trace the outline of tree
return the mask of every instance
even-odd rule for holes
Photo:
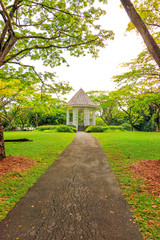
[[[138,58],[133,59],[129,62],[127,63],[123,63],[121,66],[127,69],[124,72],[124,73],[112,77],[113,81],[117,83],[119,87],[126,85],[138,86],[142,88],[142,86],[145,88],[157,86],[158,87],[160,83],[159,78],[160,80],[160,75],[159,70],[157,66],[153,61],[151,57],[148,52],[148,51],[145,50],[136,57]]]
[[[100,108],[98,108],[101,119],[103,120],[105,124],[110,125],[111,125],[114,120],[120,117],[120,112],[118,108],[118,105],[114,91],[113,92],[99,91],[91,91],[87,93],[89,94],[89,95],[92,99],[99,107]]]
[[[153,110],[153,112],[152,116],[156,127],[156,131],[159,132],[160,130],[160,89],[156,89],[153,91],[150,90],[152,89],[148,89],[148,90],[144,92],[142,96],[145,99],[143,100],[145,105],[149,105],[147,106]]]
[[[140,123],[142,120],[143,119],[142,112],[146,112],[147,110],[146,106],[144,105],[142,101],[141,96],[138,89],[134,87],[134,88],[130,85],[125,85],[116,91],[116,95],[120,109],[128,116],[128,120],[131,126],[131,130],[133,131],[134,129],[134,125]]]
[[[100,18],[99,17],[105,13],[102,9],[93,7],[94,0],[92,2],[83,0],[77,3],[77,1],[66,2],[62,0],[53,1],[47,0],[40,0],[36,1],[30,0],[15,0],[12,2],[5,0],[5,2],[0,1],[1,10],[0,11],[1,18],[0,19],[0,25],[2,30],[0,38],[0,66],[4,66],[6,64],[13,64],[22,67],[17,69],[18,74],[24,66],[26,67],[35,74],[34,68],[25,64],[24,59],[37,60],[41,59],[45,65],[49,65],[53,67],[67,61],[62,57],[65,50],[69,51],[71,55],[77,56],[86,54],[86,52],[90,53],[97,58],[98,48],[105,46],[105,40],[113,38],[113,32],[101,29],[100,25],[93,23]],[[0,145],[2,148],[4,144],[2,141]],[[3,158],[1,155],[0,160]],[[2,125],[0,129],[2,130]]]
[[[52,74],[45,72],[41,77],[43,82],[45,78],[45,84],[36,83],[31,85],[25,86],[18,80],[16,79],[9,80],[9,82],[0,82],[1,88],[0,101],[1,99],[0,106],[0,111],[3,119],[7,121],[11,130],[15,124],[15,118],[16,122],[20,124],[23,129],[24,125],[27,121],[27,116],[29,116],[29,112],[35,113],[35,120],[39,114],[41,116],[53,112],[55,107],[56,108],[60,101],[60,96],[68,92],[72,89],[68,83],[60,82],[56,83],[52,78]],[[51,94],[55,93],[57,98],[53,98]],[[46,79],[49,78],[49,81]],[[38,125],[38,118],[37,123]]]
[[[148,53],[148,51],[144,51],[140,54],[139,54],[137,58],[132,60],[131,62],[123,64],[123,66],[127,67],[128,71],[120,75],[115,76],[113,77],[114,81],[118,84],[119,87],[124,87],[130,85],[131,90],[132,89],[136,88],[139,93],[140,99],[141,97],[141,103],[139,103],[149,109],[146,112],[146,118],[148,115],[148,119],[152,118],[154,122],[156,127],[156,131],[159,131],[160,117],[160,80],[159,82],[160,76],[159,71],[156,64],[152,61],[151,57]]]
[[[160,67],[160,49],[156,42],[150,33],[144,22],[136,10],[134,6],[130,0],[120,0],[124,8],[132,22],[141,35],[150,53],[156,62],[159,67]]]

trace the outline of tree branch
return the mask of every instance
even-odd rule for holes
[[[28,51],[30,51],[36,49],[41,49],[39,50],[44,49],[55,48],[62,49],[66,49],[78,46],[84,45],[89,43],[94,42],[98,39],[98,37],[95,39],[84,42],[75,44],[73,44],[66,46],[60,46],[52,44],[47,46],[40,46],[36,45],[32,47],[24,49],[13,55],[9,58],[3,62],[3,65],[9,62],[13,59],[14,59],[22,53]]]
[[[33,38],[38,39],[49,40],[53,40],[60,37],[60,32],[59,35],[54,37],[50,37],[50,38],[42,36],[31,36],[33,35],[27,36],[23,36],[17,38],[19,39],[29,39],[27,38],[32,39]]]

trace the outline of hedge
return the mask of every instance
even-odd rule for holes
[[[123,131],[126,130],[122,127],[124,126],[90,126],[86,128],[86,132],[106,132],[112,130],[112,131],[117,130]]]
[[[38,131],[46,131],[46,129],[48,133],[48,130],[54,130],[58,132],[75,132],[77,131],[75,126],[73,125],[42,125],[44,126],[40,126],[35,129]]]

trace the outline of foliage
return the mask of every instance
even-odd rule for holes
[[[129,123],[125,122],[122,124],[121,123],[121,128],[122,126],[125,130],[130,131],[131,131],[131,125]]]
[[[158,87],[154,89],[154,92],[148,91],[143,94],[144,100],[144,104],[148,104],[150,108],[153,111],[152,118],[156,127],[156,131],[159,132],[160,130],[160,90]]]
[[[133,60],[129,63],[123,64],[131,70],[123,74],[119,75],[113,77],[114,81],[117,82],[120,89],[124,89],[127,93],[127,94],[131,91],[134,93],[135,97],[140,99],[140,103],[138,105],[140,104],[142,110],[142,114],[147,120],[146,116],[148,117],[148,121],[146,123],[150,120],[151,117],[153,117],[155,125],[156,125],[156,131],[159,131],[160,127],[160,93],[159,89],[160,85],[159,76],[159,71],[155,65],[153,63],[147,52],[143,52],[135,59]],[[139,111],[139,107],[137,107],[137,112]],[[142,117],[140,121],[143,121]]]
[[[148,50],[144,49],[144,51],[137,56],[137,58],[128,63],[121,65],[126,68],[125,72],[123,74],[119,75],[113,77],[113,80],[117,83],[119,88],[121,88],[129,85],[135,93],[135,94],[139,94],[143,108],[141,114],[143,117],[139,118],[140,122],[134,123],[134,127],[141,130],[145,131],[149,131],[154,130],[154,124],[156,127],[156,131],[159,131],[160,127],[160,108],[159,104],[160,100],[159,98],[160,94],[159,90],[160,86],[159,76],[160,76],[159,72],[159,68],[153,60],[151,55],[149,54]],[[160,37],[159,30],[160,27],[159,22],[159,0],[145,0],[143,1],[135,0],[134,3],[136,10],[152,34],[154,38],[158,45],[160,44],[159,37]],[[128,31],[135,29],[134,25],[130,22],[128,26]],[[160,50],[157,50],[157,54],[160,54]],[[137,107],[137,112],[141,113],[138,108]],[[152,125],[152,119],[155,122]],[[135,88],[137,89],[135,92]]]
[[[57,129],[57,125],[42,125],[44,126],[40,126],[36,127],[36,130],[39,131],[49,130],[53,130]]]
[[[28,170],[20,175],[15,176],[15,172],[8,174],[5,176],[1,177],[1,185],[0,198],[4,200],[1,202],[0,206],[1,212],[0,219],[2,220],[7,214],[21,198],[25,195],[28,190],[46,170],[71,142],[76,134],[72,133],[50,133],[30,131],[31,132],[4,132],[5,139],[11,139],[26,138],[34,141],[31,142],[11,143],[6,142],[6,151],[7,155],[22,156],[32,159],[36,160],[37,164],[33,168]]]
[[[134,178],[132,174],[127,170],[131,163],[138,161],[152,159],[159,159],[160,151],[160,137],[159,133],[128,132],[124,132],[100,133],[92,133],[99,141],[105,152],[113,170],[121,185],[122,190],[125,195],[128,202],[132,207],[134,215],[135,220],[140,226],[141,231],[145,239],[149,240],[154,239],[154,240],[159,239],[159,229],[158,225],[160,220],[159,217],[160,205],[159,198],[151,194],[147,194],[142,186],[146,186],[145,182],[138,178]],[[158,206],[155,208],[151,206]]]
[[[102,132],[117,131],[117,130],[120,131],[124,131],[124,130],[123,126],[89,126],[84,130],[87,132]]]
[[[22,65],[22,59],[27,57],[32,60],[42,59],[44,64],[53,67],[67,61],[63,56],[64,50],[69,51],[71,55],[78,56],[81,54],[83,55],[87,52],[96,57],[97,55],[98,47],[105,47],[105,40],[112,38],[112,32],[103,29],[94,21],[99,20],[100,16],[105,14],[105,11],[99,8],[96,9],[93,5],[94,1],[82,1],[78,4],[75,2],[67,2],[67,4],[63,1],[59,0],[55,1],[42,1],[40,0],[35,2],[26,0],[24,1],[16,0],[11,6],[9,1],[5,1],[2,10],[2,17],[0,23],[2,31],[1,44],[3,50],[1,54],[0,65],[11,63]],[[7,43],[11,46],[8,48]]]
[[[136,9],[130,0],[120,0],[124,8],[135,27],[141,35],[146,46],[148,50],[159,67],[160,67],[160,49],[156,41],[152,35],[147,27],[148,24],[150,24],[149,22],[145,23],[142,18],[138,13],[139,9],[139,7],[137,11]],[[135,3],[140,3],[141,6],[139,6],[143,12],[142,15],[144,15],[145,10],[146,10],[146,14],[151,11],[152,13],[152,9],[150,8],[150,4],[151,2],[155,2],[155,0],[148,0],[142,2],[147,3],[149,3],[149,5],[147,5],[147,9],[146,9],[145,8],[141,2],[141,1],[135,0]],[[157,4],[155,5],[154,3],[154,8],[156,5],[156,13],[159,19],[159,14],[158,1],[160,0],[157,0]],[[159,22],[158,20],[158,25],[154,23],[154,20],[151,25],[152,27],[154,26],[155,28],[160,27]],[[159,37],[158,35],[158,39],[159,41]],[[151,12],[150,16],[152,14]]]
[[[72,127],[75,128],[76,128],[76,125],[70,124],[66,126]]]
[[[134,5],[138,12],[141,17],[146,25],[147,25],[148,29],[155,35],[155,34],[158,35],[159,33],[159,31],[158,31],[160,27],[159,22],[159,0],[143,0],[143,2],[138,0],[135,0],[134,3]],[[130,22],[128,25],[128,26],[127,30],[130,31],[133,29],[135,29],[133,23]]]
[[[57,129],[58,132],[76,132],[77,131],[76,128],[71,126],[72,127],[68,126],[58,126]]]
[[[73,125],[48,125],[46,126],[45,124],[44,126],[40,126],[35,129],[38,131],[42,131],[50,130],[54,130],[58,132],[75,132],[77,131],[75,126]],[[50,131],[46,131],[48,132]]]
[[[147,50],[146,49],[136,57],[137,58],[128,63],[121,65],[126,68],[126,73],[119,75],[113,77],[114,80],[118,85],[120,87],[128,85],[132,86],[133,90],[136,87],[141,95],[141,99],[148,110],[148,114],[145,112],[143,112],[144,117],[148,117],[147,125],[150,120],[150,124],[151,123],[150,119],[152,118],[156,127],[156,131],[159,131],[160,127],[160,106],[159,104],[160,100],[159,98],[160,94],[159,89],[160,85],[159,76],[160,76],[158,67]],[[160,37],[159,30],[160,27],[159,22],[159,0],[145,0],[143,1],[135,0],[134,5],[139,14],[144,22],[147,26],[150,31],[158,44],[159,44],[159,35]],[[133,23],[129,23],[127,31],[131,31],[134,27]],[[150,129],[154,129],[154,127],[150,127]],[[146,130],[144,126],[142,129]]]
[[[87,127],[85,131],[88,132],[103,132],[104,130],[105,129],[100,126],[90,126],[88,127]]]
[[[139,124],[143,119],[142,111],[147,113],[147,109],[148,110],[144,104],[143,105],[142,99],[139,93],[139,89],[126,84],[126,85],[117,90],[116,94],[118,103],[121,109],[128,117],[128,122],[129,122],[131,126],[131,127],[132,132],[135,124]]]
[[[105,125],[104,120],[103,122],[102,118],[98,117],[96,117],[96,125],[101,126]]]
[[[101,118],[104,122],[104,124],[111,125],[116,118],[117,120],[120,116],[120,112],[118,106],[118,105],[114,91],[110,92],[104,91],[91,91],[87,93],[89,94],[89,95],[95,103],[99,106],[97,110],[99,111],[99,114]]]
[[[148,123],[145,125],[144,126],[143,130],[147,132],[149,132],[156,131],[156,127],[154,123],[153,118],[151,118],[149,122],[148,120]]]
[[[126,84],[134,86],[139,86],[145,88],[146,88],[146,86],[153,88],[152,87],[159,83],[159,69],[153,61],[151,57],[148,52],[148,51],[145,50],[137,56],[137,58],[131,60],[130,62],[121,64],[122,67],[126,68],[126,70],[123,74],[119,75],[113,76],[113,80],[117,83],[119,87],[126,85]]]
[[[3,119],[7,122],[7,126],[9,126],[9,128],[13,128],[14,125],[23,129],[27,126],[35,126],[47,124],[57,125],[58,124],[65,124],[66,120],[66,118],[65,101],[55,98],[50,94],[44,94],[42,95],[35,92],[34,92],[28,96],[24,97],[15,98],[14,101],[2,108],[1,113]]]

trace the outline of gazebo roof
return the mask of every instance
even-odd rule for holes
[[[92,107],[96,108],[97,106],[89,97],[82,88],[71,98],[71,99],[67,104],[67,106],[75,106],[88,107]]]

